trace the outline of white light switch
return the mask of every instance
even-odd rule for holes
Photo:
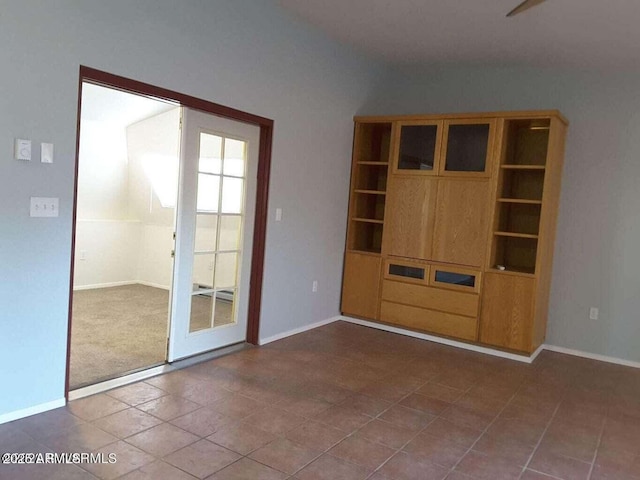
[[[14,151],[14,156],[16,160],[24,160],[31,161],[31,141],[24,139],[15,139]]]
[[[30,217],[59,217],[59,198],[31,197],[30,202]]]
[[[282,219],[282,209],[280,208],[276,208],[275,220],[277,221],[281,221]]]
[[[53,163],[53,144],[51,143],[41,143],[41,163]]]

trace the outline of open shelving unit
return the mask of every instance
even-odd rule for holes
[[[391,137],[391,123],[357,123],[355,132],[350,205],[349,213],[348,248],[351,251],[380,254],[381,250],[389,160]]]
[[[519,273],[529,275],[535,274],[541,215],[543,206],[543,197],[549,139],[550,119],[505,119],[498,181],[490,264],[489,268],[497,272]]]

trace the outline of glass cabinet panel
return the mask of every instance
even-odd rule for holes
[[[488,123],[479,123],[475,124],[448,124],[448,130],[444,171],[448,172],[485,172],[488,152],[491,125]]]
[[[399,153],[397,167],[400,170],[412,170],[433,171],[436,167],[438,136],[438,124],[430,125],[402,125],[400,131],[400,138]]]

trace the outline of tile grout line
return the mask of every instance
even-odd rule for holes
[[[543,431],[527,461],[523,467],[519,477],[517,478],[521,479],[538,450],[538,449],[544,438],[548,430],[556,415],[559,410],[563,400],[561,398],[553,413],[551,417],[547,423]]]
[[[602,440],[605,428],[606,423],[609,415],[605,415],[602,422],[598,439],[594,453],[589,472],[586,480],[591,480],[595,467],[597,458]]]
[[[399,399],[392,403],[386,408],[374,416],[368,421],[346,436],[331,446],[291,475],[294,476],[303,469],[323,455],[329,453],[327,452],[346,439],[351,437],[367,425],[378,419],[382,415],[395,406],[401,406],[400,402],[417,391],[437,376],[435,374],[427,379],[412,390],[408,392]],[[374,475],[379,470],[389,461],[399,453],[403,448],[428,427],[433,421],[433,420],[419,430],[404,444],[400,448],[396,449],[388,445],[370,440],[373,443],[395,450],[395,453],[392,455],[367,476],[367,479]],[[340,459],[350,464],[363,468],[364,467],[344,459]],[[427,413],[418,410],[412,409],[408,407],[403,407],[423,414]],[[359,392],[353,393],[371,398],[375,398]],[[407,363],[407,365],[417,360],[415,357],[413,360]],[[346,399],[338,405],[343,404]],[[392,370],[389,375],[393,373]],[[323,424],[323,422],[318,422]]]
[[[395,453],[388,458],[375,469],[370,475],[366,477],[368,479],[372,477],[386,465],[390,461],[397,456],[400,452],[429,426],[439,417],[436,415],[434,419],[428,422],[425,426],[420,429],[403,444],[398,449],[394,449]],[[406,394],[392,405],[376,416],[372,421],[378,418],[387,411],[394,406],[400,406],[410,410],[433,416],[433,415],[414,409],[400,405],[400,402],[407,398],[411,395],[416,393],[420,389],[427,384],[433,379],[429,379],[413,390]],[[433,378],[437,377],[435,374]],[[381,418],[380,421],[384,421]]]
[[[507,402],[494,417],[488,425],[483,429],[478,437],[467,450],[449,470],[446,476],[449,476],[468,454],[472,451],[474,447],[486,433],[489,429],[497,420],[501,414],[511,403],[520,390],[522,383],[514,393],[513,393]]]

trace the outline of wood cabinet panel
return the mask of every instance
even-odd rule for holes
[[[486,249],[488,221],[490,215],[489,198],[489,181],[480,181],[440,179],[438,189],[432,252],[432,256],[434,261],[479,267],[482,265]]]
[[[380,319],[384,322],[443,335],[456,338],[473,341],[477,339],[477,318],[468,317],[416,307],[382,301]]]
[[[393,281],[383,280],[382,299],[388,301],[413,306],[441,311],[471,317],[477,317],[478,313],[479,300],[479,296],[475,294],[462,293],[448,290]]]
[[[437,180],[430,177],[393,175],[390,180],[389,190],[387,196],[387,210],[383,243],[383,252],[388,255],[421,259],[429,259],[431,252],[431,245],[433,230],[435,202],[437,191]]]
[[[535,283],[536,279],[496,273],[488,273],[484,275],[480,327],[480,342],[487,344],[519,351],[531,352],[532,346]]]
[[[380,281],[382,261],[381,257],[377,256],[353,253],[347,253],[345,259],[342,296],[342,313],[364,318],[374,319],[378,319],[378,308],[380,296]]]

